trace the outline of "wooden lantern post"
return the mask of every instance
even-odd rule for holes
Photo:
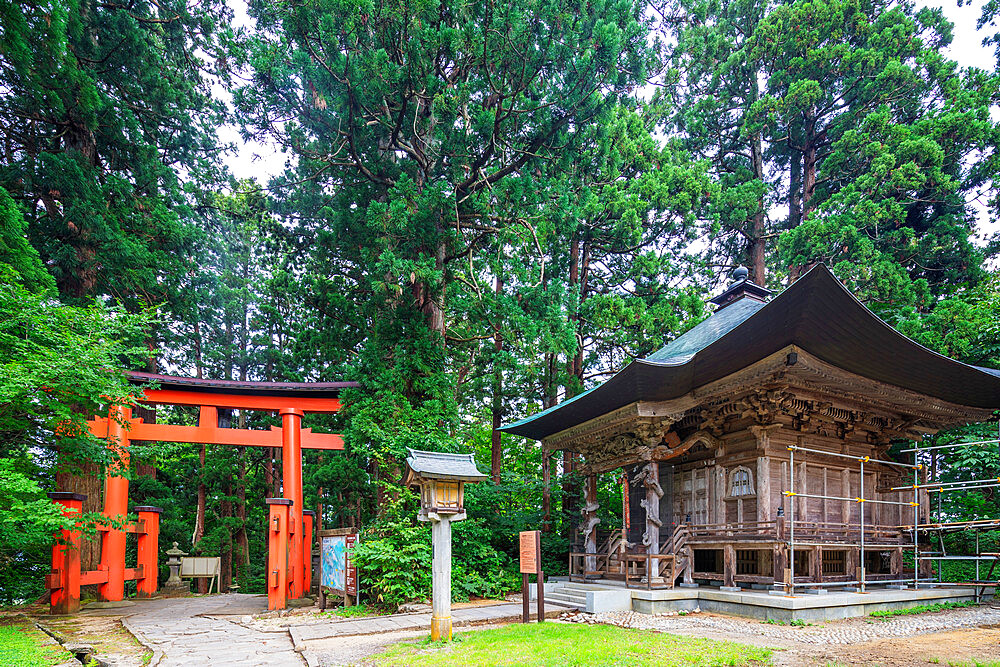
[[[470,482],[476,482],[487,478],[476,468],[473,454],[453,454],[421,451],[410,449],[407,461],[408,468],[406,480],[408,486],[419,488],[421,504],[418,520],[432,523],[433,556],[432,573],[432,606],[431,637],[433,641],[450,640],[452,636],[451,599],[451,523],[465,519],[467,515],[464,509],[464,484]]]

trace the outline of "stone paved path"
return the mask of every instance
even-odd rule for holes
[[[864,617],[845,619],[801,627],[766,624],[755,620],[712,614],[693,614],[685,616],[646,615],[633,612],[609,612],[597,614],[574,614],[571,618],[578,621],[588,619],[598,622],[645,630],[654,630],[684,634],[693,631],[717,631],[739,635],[753,636],[792,641],[812,645],[844,645],[886,638],[903,637],[926,633],[977,627],[988,627],[1000,625],[1000,609],[985,605],[944,611],[879,619]]]
[[[92,610],[95,614],[106,615],[110,612],[127,617],[128,624],[143,635],[147,642],[164,653],[157,667],[206,666],[215,667],[260,666],[289,667],[305,667],[306,663],[299,653],[295,652],[291,639],[286,632],[263,632],[250,629],[234,622],[240,615],[258,613],[266,609],[266,597],[260,596],[234,594],[230,595],[177,599],[137,600],[134,605],[124,609]],[[233,615],[233,622],[220,617]]]

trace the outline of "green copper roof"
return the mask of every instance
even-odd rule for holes
[[[647,357],[647,361],[666,363],[673,361],[683,363],[697,353],[729,332],[763,307],[766,303],[750,298],[744,298],[718,311],[688,331]]]

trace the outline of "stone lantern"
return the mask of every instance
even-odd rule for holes
[[[184,592],[188,592],[188,586],[180,577],[181,557],[189,554],[179,549],[177,542],[173,542],[173,547],[165,552],[168,557],[167,562],[169,569],[169,577],[163,587],[164,591]]]
[[[487,478],[477,468],[472,454],[455,454],[408,449],[406,485],[419,488],[421,505],[417,520],[432,522],[433,557],[432,576],[432,611],[431,640],[450,639],[452,635],[452,621],[450,611],[451,583],[451,522],[463,520],[466,516],[464,505],[464,487],[466,483],[481,481]]]

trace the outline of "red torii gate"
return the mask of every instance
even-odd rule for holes
[[[123,467],[129,467],[128,445],[131,440],[270,447],[282,448],[282,499],[269,499],[269,547],[267,584],[269,609],[285,609],[287,598],[298,599],[308,592],[311,580],[312,516],[303,512],[302,469],[302,449],[337,450],[344,449],[341,435],[316,433],[300,427],[304,412],[333,413],[340,410],[339,391],[358,384],[352,382],[308,383],[249,382],[178,377],[135,372],[130,374],[135,382],[156,382],[159,388],[146,390],[140,403],[200,406],[198,426],[150,424],[131,416],[131,406],[111,406],[108,417],[97,417],[87,423],[91,434],[108,439],[108,446],[118,450]],[[62,531],[65,543],[53,546],[53,569],[48,581],[53,613],[71,613],[78,610],[80,585],[99,584],[99,598],[106,601],[123,600],[125,580],[138,580],[138,595],[149,596],[157,591],[158,508],[138,507],[140,520],[120,530],[109,525],[100,527],[102,538],[99,571],[80,572],[79,531]],[[218,427],[219,408],[279,412],[283,426],[264,431]],[[106,477],[103,514],[108,518],[123,517],[128,513],[128,479],[113,472]],[[125,568],[126,532],[140,534],[139,567]],[[84,495],[57,491],[50,496],[65,506],[67,517],[79,512]]]

